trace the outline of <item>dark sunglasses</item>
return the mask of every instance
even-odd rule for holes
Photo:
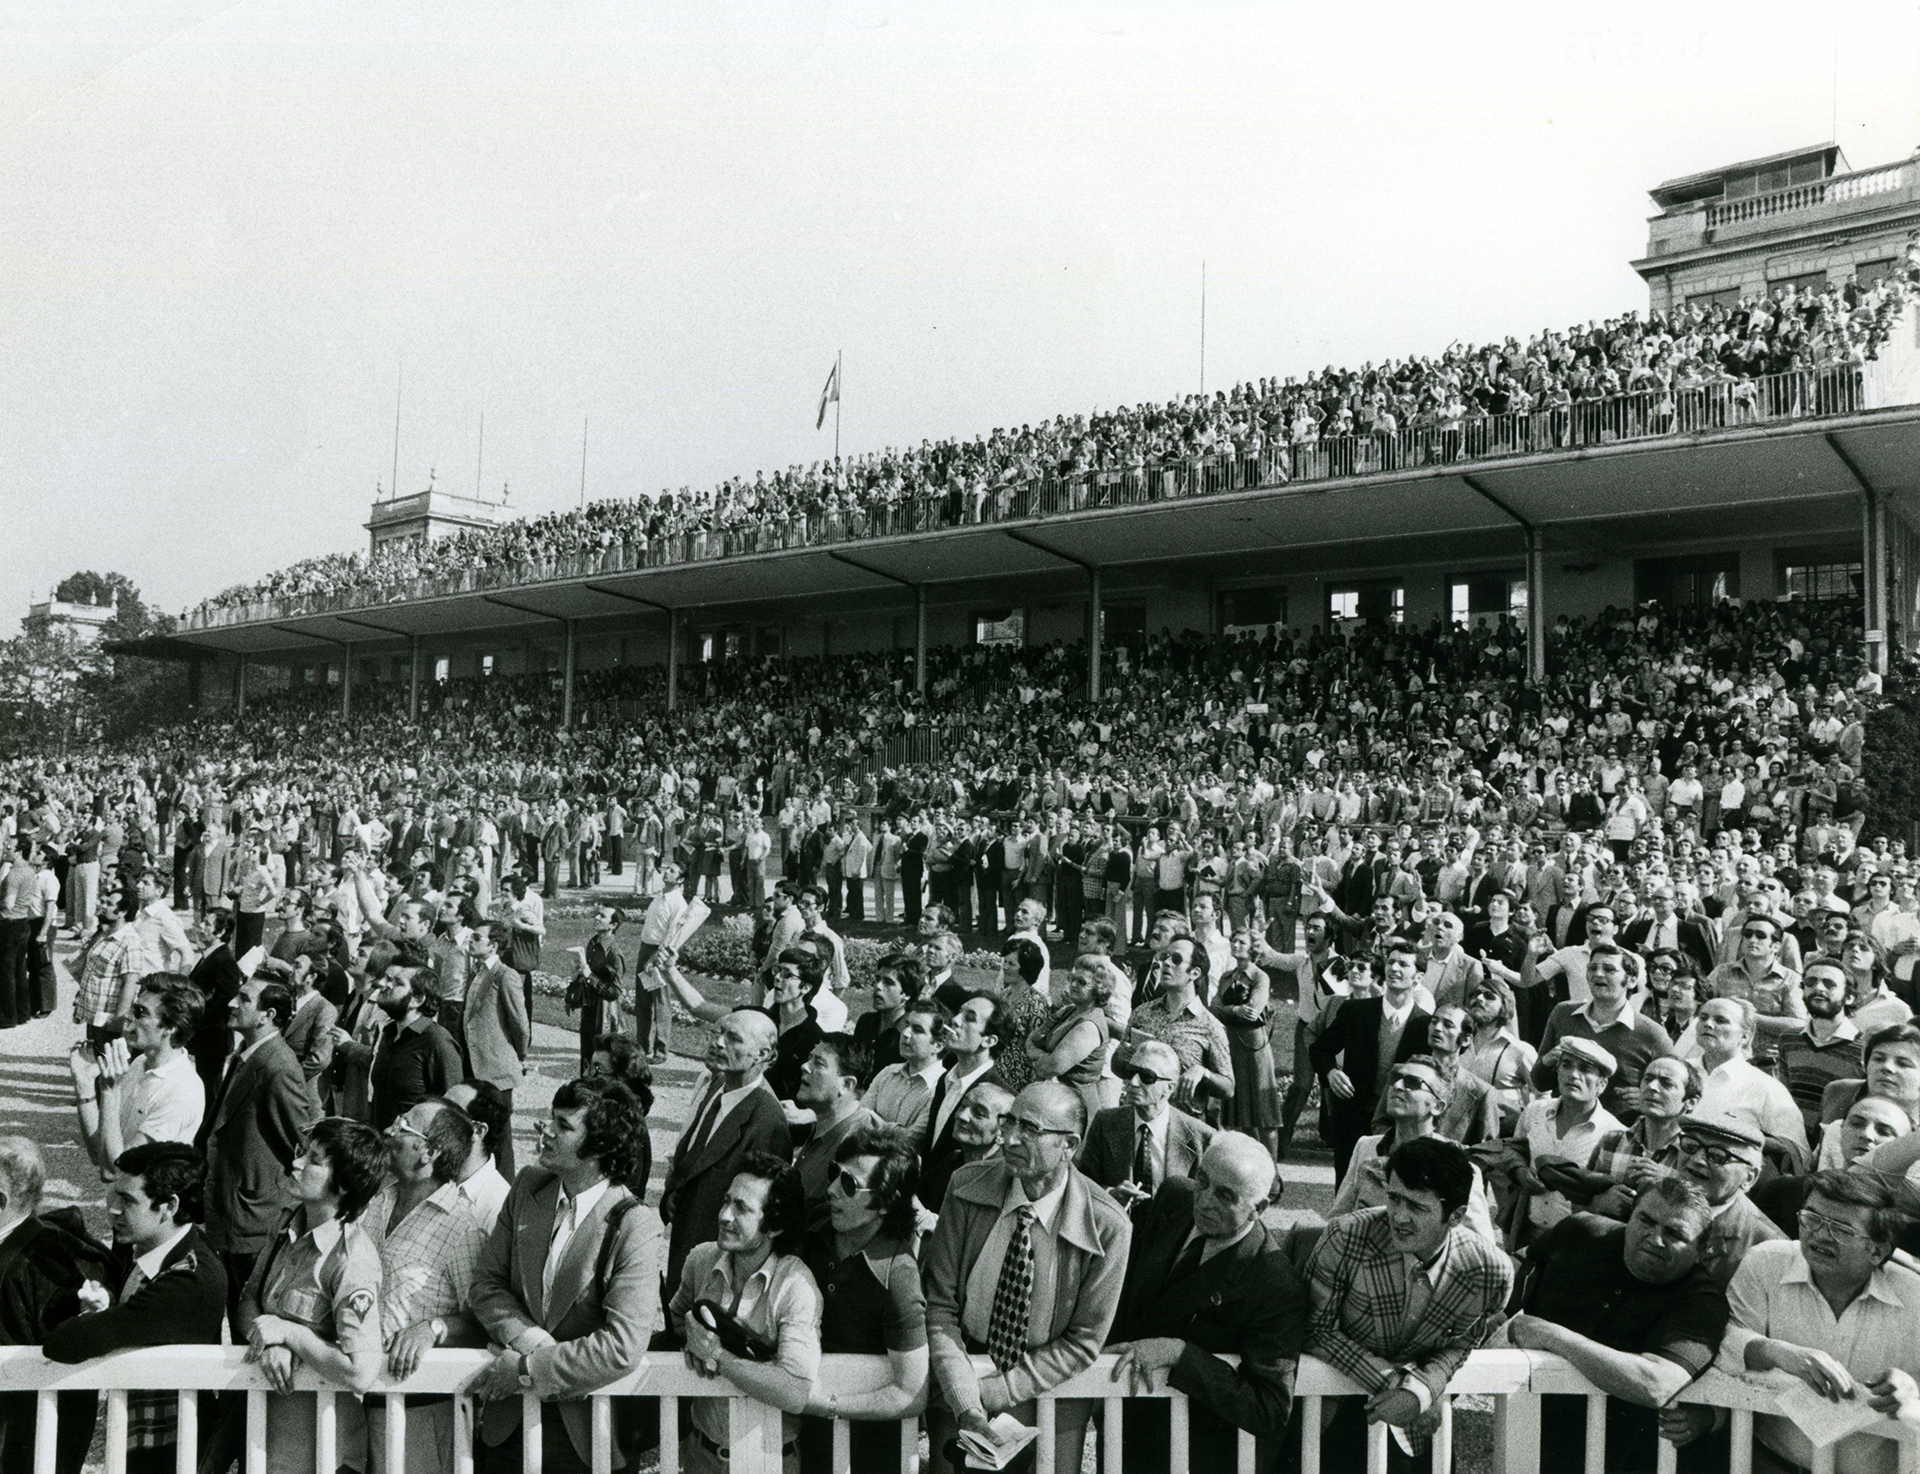
[[[1149,1068],[1143,1067],[1128,1068],[1122,1072],[1124,1078],[1136,1081],[1143,1085],[1149,1086],[1161,1083],[1171,1077],[1162,1077]]]

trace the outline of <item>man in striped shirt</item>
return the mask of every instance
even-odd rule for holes
[[[1862,1030],[1844,1014],[1850,981],[1841,963],[1817,954],[1807,962],[1801,978],[1801,993],[1808,1017],[1805,1034],[1781,1036],[1773,1072],[1787,1087],[1804,1119],[1809,1140],[1818,1139],[1823,1091],[1837,1079],[1860,1079],[1864,1074]]]

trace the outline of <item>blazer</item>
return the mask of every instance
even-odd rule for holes
[[[677,1284],[686,1256],[695,1245],[716,1238],[718,1211],[739,1165],[750,1156],[766,1152],[791,1161],[791,1134],[778,1098],[763,1078],[749,1094],[721,1118],[696,1151],[688,1151],[693,1119],[676,1144],[661,1191],[660,1216],[670,1227],[666,1274],[668,1283]]]
[[[1105,1189],[1130,1179],[1137,1136],[1137,1119],[1131,1107],[1123,1105],[1100,1110],[1094,1116],[1076,1162],[1079,1170]],[[1192,1178],[1214,1134],[1210,1128],[1196,1119],[1169,1107],[1166,1140],[1164,1181]]]
[[[1334,1068],[1341,1068],[1354,1085],[1354,1096],[1349,1100],[1330,1099],[1329,1104],[1339,1115],[1364,1122],[1371,1121],[1378,1102],[1373,1087],[1378,1071],[1378,1042],[1384,998],[1348,999],[1331,1017],[1309,1048],[1315,1071],[1323,1077]],[[1402,1032],[1394,1062],[1401,1062],[1427,1049],[1427,1031],[1430,1015],[1416,1003]]]
[[[1170,1384],[1193,1399],[1189,1469],[1228,1469],[1237,1465],[1237,1429],[1251,1430],[1259,1441],[1258,1468],[1278,1469],[1291,1408],[1294,1365],[1306,1345],[1311,1320],[1307,1289],[1287,1258],[1278,1236],[1258,1219],[1239,1242],[1176,1278],[1171,1273],[1192,1229],[1195,1182],[1169,1176],[1136,1221],[1119,1311],[1109,1334],[1109,1345],[1154,1337],[1170,1337],[1187,1343],[1170,1373]],[[1148,1468],[1165,1469],[1164,1448],[1158,1445],[1146,1454]],[[1226,1354],[1242,1357],[1238,1370],[1218,1358]]]
[[[1088,1367],[1102,1348],[1119,1305],[1132,1233],[1131,1222],[1118,1204],[1084,1174],[1070,1168],[1059,1215],[1054,1314],[1047,1341],[1029,1350],[1003,1375],[1009,1404],[1028,1401]],[[950,1407],[959,1412],[980,1405],[979,1384],[962,1324],[962,1302],[970,1275],[997,1220],[1013,1177],[1005,1161],[991,1158],[956,1171],[923,1262],[931,1368]]]
[[[206,1240],[217,1251],[240,1254],[260,1252],[292,1204],[288,1173],[304,1136],[319,1114],[298,1058],[277,1032],[262,1041],[250,1057],[236,1055],[210,1109],[203,1144],[208,1159],[206,1194]]]
[[[1707,919],[1691,915],[1677,917],[1676,934],[1680,951],[1693,961],[1702,979],[1717,966],[1718,945],[1712,923]],[[1644,952],[1655,921],[1649,916],[1630,923],[1621,934],[1621,944],[1632,951]]]
[[[922,1160],[945,1154],[953,1147],[952,1127],[957,1111],[950,1114],[936,1136],[934,1127],[953,1080],[953,1074],[950,1068],[936,1085],[930,1103],[927,1127],[921,1143]],[[975,1084],[986,1082],[996,1084],[1011,1091],[1012,1087],[997,1058],[986,1072],[968,1084],[968,1090]],[[967,996],[974,996],[969,989]]]
[[[335,1045],[333,1033],[338,1014],[333,1005],[315,990],[301,1003],[283,1031],[283,1036],[298,1060],[318,1108],[321,1084],[331,1064]]]
[[[613,1207],[634,1196],[624,1187],[611,1183],[577,1228],[556,1269],[550,1299],[543,1291],[544,1267],[557,1215],[560,1179],[535,1166],[519,1172],[476,1266],[470,1307],[493,1341],[525,1354],[536,1397],[555,1403],[579,1458],[592,1464],[592,1417],[588,1394],[634,1372],[660,1324],[659,1259],[661,1224],[655,1212],[637,1201],[623,1213],[607,1259],[604,1284],[594,1279]],[[487,1445],[498,1447],[520,1430],[522,1401],[518,1396],[487,1403],[480,1426],[480,1436]],[[613,1463],[621,1468],[631,1451],[624,1447],[622,1420],[615,1418]]]
[[[1501,1319],[1512,1287],[1513,1262],[1489,1241],[1461,1225],[1450,1229],[1446,1247],[1448,1263],[1417,1323],[1405,1324],[1406,1278],[1384,1207],[1340,1217],[1327,1225],[1308,1260],[1307,1277],[1312,1306],[1312,1332],[1308,1349],[1371,1393],[1384,1389],[1389,1378],[1381,1363],[1404,1369],[1427,1386],[1432,1407],[1438,1408],[1448,1382]],[[1418,1451],[1430,1437],[1435,1418],[1409,1429]]]
[[[520,1078],[530,1043],[530,1031],[520,974],[497,958],[493,964],[475,974],[468,983],[464,1008],[464,1030],[471,1076],[489,1083],[502,1090],[512,1090]]]
[[[199,1225],[192,1226],[164,1257],[158,1275],[142,1284],[132,1296],[101,1312],[76,1316],[49,1331],[43,1349],[49,1360],[69,1364],[129,1349],[180,1344],[219,1344],[227,1306],[228,1277],[219,1256],[211,1250]],[[134,1255],[126,1246],[116,1246],[111,1255],[109,1287],[117,1296],[133,1266]]]
[[[232,1032],[229,1021],[231,1000],[238,994],[244,982],[230,945],[222,942],[196,963],[188,977],[201,991],[204,1003],[201,1024],[188,1047],[206,1089],[206,1097],[211,1102],[216,1096],[226,1060],[232,1049]]]

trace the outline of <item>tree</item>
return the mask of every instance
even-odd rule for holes
[[[1864,804],[1866,820],[1862,833],[1912,839],[1912,827],[1920,817],[1920,681],[1897,672],[1887,677],[1887,701],[1868,715],[1865,723]]]

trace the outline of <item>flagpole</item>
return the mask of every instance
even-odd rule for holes
[[[838,461],[840,454],[840,421],[843,392],[842,353],[837,350],[836,357],[835,384],[835,415],[836,421],[835,460]]]
[[[579,502],[580,509],[584,509],[586,484],[587,460],[587,442],[589,418],[583,415],[583,431],[581,472]]]
[[[1206,327],[1206,263],[1203,258],[1202,269],[1200,315],[1200,392],[1204,397],[1205,389]]]

